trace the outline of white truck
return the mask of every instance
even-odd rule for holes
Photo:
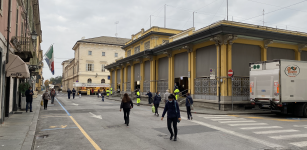
[[[250,99],[252,103],[260,106],[268,105],[272,112],[287,114],[290,113],[295,115],[307,117],[307,61],[286,60],[280,59],[282,60],[276,60],[261,62],[250,63]]]

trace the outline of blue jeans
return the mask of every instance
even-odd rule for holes
[[[30,107],[30,111],[32,111],[32,102],[26,102],[26,113],[28,111],[28,107]]]
[[[104,101],[104,96],[102,94],[102,101]]]

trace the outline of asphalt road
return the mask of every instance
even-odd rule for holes
[[[93,150],[97,149],[110,150],[170,150],[174,149],[183,150],[245,150],[253,149],[257,150],[262,149],[307,149],[307,119],[293,116],[278,116],[274,114],[250,115],[239,115],[235,116],[219,115],[193,114],[194,119],[191,121],[187,120],[186,113],[182,112],[182,120],[178,125],[178,141],[170,141],[168,131],[166,125],[166,119],[162,121],[151,112],[151,107],[147,106],[136,106],[131,110],[130,119],[130,123],[128,127],[124,124],[123,113],[119,111],[120,102],[111,100],[106,100],[102,103],[101,99],[93,96],[82,96],[82,98],[69,99],[65,96],[58,96],[54,106],[49,106],[47,111],[41,108],[36,134],[35,149],[40,150]],[[163,109],[159,110],[161,117]]]

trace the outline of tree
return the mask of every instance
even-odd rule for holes
[[[60,83],[62,86],[62,76],[58,76],[54,78],[50,78],[50,82],[53,82],[51,83],[55,85]]]
[[[44,84],[47,90],[48,88],[49,90],[49,84],[50,84],[49,80],[45,80]]]

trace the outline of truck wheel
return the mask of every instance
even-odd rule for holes
[[[307,118],[307,105],[305,103],[303,110],[303,117]]]

